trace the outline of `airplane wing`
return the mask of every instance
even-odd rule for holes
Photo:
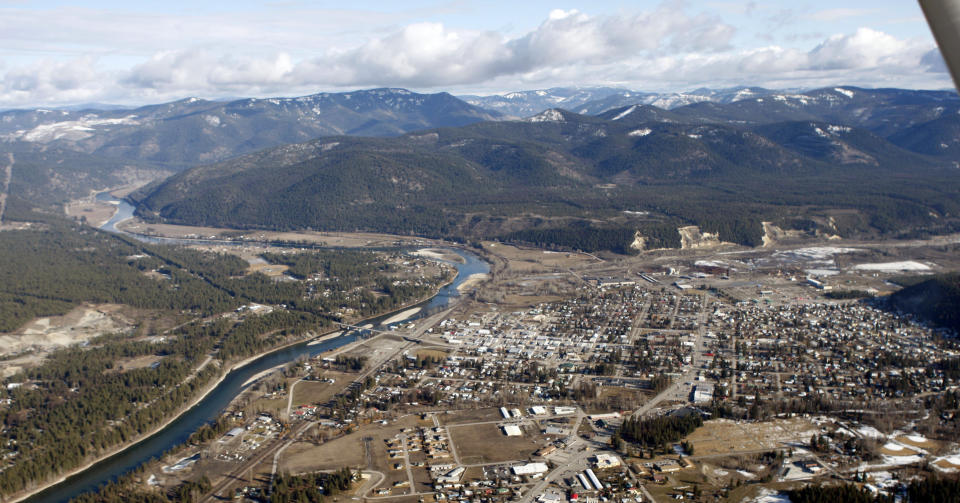
[[[960,91],[960,0],[918,0],[953,79],[955,85]]]

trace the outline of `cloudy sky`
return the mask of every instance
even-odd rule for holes
[[[232,0],[141,2],[94,0],[81,2],[0,0],[0,108],[65,105],[91,102],[133,104],[167,101],[192,96],[208,98],[303,95],[318,92],[389,86],[421,91],[486,94],[572,85],[613,85],[643,91],[682,91],[696,88],[754,85],[776,88],[809,88],[827,85],[945,89],[952,85],[916,0],[722,0],[544,1],[536,0],[270,1]]]

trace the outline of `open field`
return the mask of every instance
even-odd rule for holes
[[[386,478],[377,487],[392,488],[394,482],[408,480],[405,465],[399,469],[394,469],[395,464],[404,462],[402,457],[392,458],[388,456],[387,440],[394,439],[403,429],[423,425],[416,416],[410,415],[402,418],[388,425],[371,424],[363,426],[362,430],[320,443],[316,443],[311,440],[301,440],[291,445],[282,455],[278,469],[296,473],[337,469],[347,466],[354,468],[369,469],[383,473]],[[430,480],[425,469],[416,467],[413,471],[416,483],[425,485]],[[410,453],[412,459],[416,459],[416,455],[424,456],[422,452]],[[312,433],[304,436],[310,438]]]
[[[125,231],[176,238],[194,238],[199,237],[213,239],[237,238],[261,241],[294,241],[321,244],[332,247],[383,247],[401,245],[426,244],[429,240],[414,237],[372,233],[352,233],[303,231],[293,232],[261,231],[239,231],[234,229],[153,223],[146,223],[137,218],[133,218],[118,226]]]
[[[486,408],[484,409],[462,410],[447,414],[442,414],[438,415],[438,419],[441,424],[450,426],[460,424],[472,423],[486,421],[494,421],[503,419],[497,408]]]
[[[919,451],[906,447],[901,447],[896,445],[892,443],[888,443],[879,450],[882,454],[890,456],[913,456],[919,454]]]
[[[156,355],[145,355],[140,357],[119,359],[112,370],[118,372],[125,372],[150,366],[161,361],[164,357]]]
[[[344,379],[352,379],[349,374],[331,371],[326,371],[324,375],[328,378],[333,378],[337,381],[333,384],[321,381],[306,380],[298,382],[294,390],[294,394],[292,402],[294,408],[302,404],[322,404],[327,402],[338,392],[343,388],[342,384]]]
[[[366,458],[364,448],[363,435],[351,434],[318,445],[305,441],[300,441],[293,444],[282,454],[278,470],[285,470],[291,473],[302,473],[312,471],[340,469],[345,466],[356,467],[361,466],[366,467]],[[386,456],[385,448],[382,456],[373,455],[374,459]],[[383,442],[373,443],[382,449]]]
[[[85,218],[87,223],[94,227],[100,227],[112,218],[117,210],[117,206],[106,202],[97,201],[92,199],[84,200],[67,203],[64,207],[66,215],[73,218]]]
[[[522,248],[516,246],[484,241],[482,245],[484,250],[499,256],[507,261],[507,272],[529,273],[534,272],[551,272],[585,265],[598,262],[596,258],[587,254],[548,251],[531,248]]]
[[[248,274],[260,273],[273,278],[283,276],[289,268],[289,266],[281,264],[258,263],[256,264],[251,264],[248,269]]]
[[[939,443],[923,437],[919,437],[911,435],[904,435],[896,438],[895,440],[906,445],[930,451],[931,450],[935,451],[940,447]]]
[[[345,351],[342,354],[346,356],[361,357],[368,357],[368,362],[378,362],[383,360],[388,356],[398,350],[404,343],[401,337],[392,335],[379,335],[356,345],[352,345]]]
[[[516,437],[507,437],[496,424],[490,423],[456,427],[448,427],[448,431],[459,455],[461,462],[466,465],[472,464],[489,463],[527,459],[531,454],[539,448],[534,439],[539,438],[539,432],[528,426],[522,427],[524,434]]]
[[[697,456],[704,456],[722,454],[736,454],[740,452],[779,448],[789,443],[803,443],[808,441],[811,435],[818,430],[813,424],[802,418],[779,419],[761,423],[738,422],[725,419],[707,421],[704,425],[687,437],[687,441],[692,442]]]

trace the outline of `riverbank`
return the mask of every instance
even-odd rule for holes
[[[466,278],[461,284],[457,286],[458,292],[462,292],[471,288],[482,282],[486,281],[490,277],[489,274],[481,273],[475,273]]]
[[[98,464],[135,447],[161,432],[196,406],[213,392],[233,371],[241,369],[255,361],[271,354],[310,340],[305,338],[288,342],[242,360],[230,363],[222,369],[217,379],[204,387],[202,392],[185,405],[178,409],[176,413],[157,426],[129,441],[107,451],[103,454],[83,465],[73,469],[60,476],[55,480],[46,483],[23,494],[10,496],[9,503],[17,503],[28,499],[50,488],[65,482],[71,477],[80,474]],[[211,357],[205,364],[198,367],[194,374],[198,373],[208,364],[215,364],[215,360]],[[340,332],[336,328],[316,337],[320,338]],[[351,346],[358,341],[353,341],[342,346]],[[369,319],[378,317],[384,315],[379,315]]]
[[[452,253],[447,250],[436,248],[422,248],[409,253],[412,254],[410,255],[456,263],[465,263],[464,259],[456,253]]]
[[[403,321],[415,315],[421,311],[421,308],[417,307],[415,308],[409,309],[399,313],[385,320],[382,324],[387,325]]]
[[[114,457],[121,455],[146,442],[166,430],[176,421],[186,415],[218,388],[232,373],[258,360],[296,345],[314,342],[329,341],[336,337],[345,333],[338,327],[332,327],[328,330],[312,337],[300,337],[244,359],[226,364],[220,369],[219,376],[203,387],[201,391],[188,402],[161,423],[135,438],[114,447],[79,467],[70,470],[45,483],[19,494],[10,496],[3,501],[16,502],[24,501],[61,484]],[[414,299],[386,312],[351,322],[356,324],[385,318],[393,314],[400,313],[422,303],[428,302],[458,278],[458,273],[440,283],[433,292],[420,298]],[[209,364],[216,365],[216,361],[211,354],[207,361],[197,367],[194,376]],[[119,472],[106,472],[112,477],[126,473],[130,468],[125,468]],[[344,343],[340,348],[349,348],[361,340]],[[170,447],[176,448],[180,445],[172,443]]]

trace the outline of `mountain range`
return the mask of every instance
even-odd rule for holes
[[[501,95],[480,96],[472,95],[458,96],[468,103],[482,108],[499,112],[509,117],[519,118],[531,116],[549,108],[560,108],[582,114],[595,115],[611,109],[636,104],[652,105],[659,108],[670,109],[701,102],[731,103],[739,100],[772,94],[776,91],[755,87],[738,87],[718,90],[706,89],[699,89],[687,92],[656,93],[606,87],[594,87],[592,88],[559,88],[514,92]]]
[[[56,146],[103,157],[160,163],[176,168],[211,162],[273,146],[333,135],[392,136],[423,128],[461,125],[499,118],[500,114],[479,109],[446,93],[419,94],[401,89],[375,89],[350,93],[324,93],[295,98],[248,99],[220,102],[191,98],[164,104],[117,110],[22,110],[0,113],[0,136],[6,140]]]
[[[773,95],[728,103],[700,103],[670,110],[638,104],[590,116],[553,108],[522,120],[488,121],[460,127],[425,130],[389,139],[334,137],[279,148],[184,172],[134,194],[145,218],[172,222],[237,227],[299,228],[396,232],[464,239],[494,238],[584,249],[620,250],[680,245],[679,226],[696,225],[726,241],[755,246],[763,242],[763,222],[825,235],[885,235],[958,230],[957,172],[949,152],[915,152],[888,139],[956,114],[960,100],[946,94],[840,88],[794,95]]]
[[[826,235],[878,235],[947,232],[957,229],[957,167],[960,162],[960,99],[954,92],[856,88],[845,86],[795,93],[749,88],[658,95],[613,89],[557,89],[462,100],[445,93],[425,95],[396,88],[284,98],[215,102],[193,99],[127,110],[10,111],[0,114],[0,136],[17,158],[12,185],[36,201],[74,197],[81,191],[115,185],[119,179],[182,172],[133,194],[145,219],[225,226],[385,231],[468,239],[495,237],[547,245],[620,250],[679,245],[678,226],[697,225],[727,241],[751,245],[762,242],[764,222]],[[62,176],[64,160],[73,166],[90,166],[87,176]],[[567,108],[540,108],[560,102]],[[513,116],[536,110],[522,120]]]

